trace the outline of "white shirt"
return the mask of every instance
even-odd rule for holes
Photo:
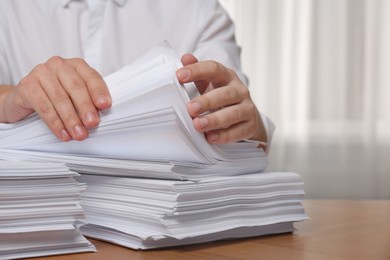
[[[105,7],[107,2],[106,0],[87,0],[89,13],[87,39],[85,43],[85,47],[84,58],[90,66],[100,70],[101,63],[102,43],[102,23],[103,25]]]
[[[0,0],[0,84],[16,84],[38,64],[45,62],[51,57],[56,55],[66,58],[80,57],[85,59],[104,76],[113,72],[130,63],[149,49],[167,40],[179,54],[192,53],[200,60],[209,59],[214,59],[240,72],[240,49],[235,42],[233,24],[226,13],[215,0],[93,0],[89,1],[77,0]]]
[[[58,0],[0,0],[0,84],[6,84],[15,85],[37,65],[56,55],[66,58],[81,57],[104,76],[111,73],[132,62],[148,50],[164,41],[168,41],[177,52],[179,56],[186,53],[192,53],[200,60],[210,59],[218,61],[228,67],[236,70],[241,79],[247,84],[246,78],[241,71],[240,56],[240,48],[236,43],[234,37],[234,26],[228,15],[216,0]],[[270,120],[263,115],[261,115],[270,141],[274,127]]]

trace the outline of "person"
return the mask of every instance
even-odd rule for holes
[[[266,143],[270,138],[273,127],[268,118],[260,114],[252,100],[246,84],[246,78],[240,68],[240,48],[236,43],[234,37],[234,25],[225,11],[216,0],[57,0],[2,0],[0,4],[0,122],[7,123],[16,122],[36,112],[59,139],[63,141],[77,140],[81,141],[88,137],[88,129],[98,126],[100,121],[99,111],[109,108],[112,104],[110,93],[102,77],[130,63],[147,50],[166,40],[180,54],[184,67],[177,71],[177,78],[182,83],[195,82],[201,94],[186,105],[196,130],[203,132],[210,143],[227,143],[250,139]],[[213,112],[204,114],[207,110]]]

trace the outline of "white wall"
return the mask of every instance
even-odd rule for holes
[[[235,22],[237,31],[237,39],[243,50],[242,62],[244,71],[249,76],[252,96],[258,107],[275,121],[277,128],[271,154],[271,163],[269,170],[298,171],[303,177],[306,184],[307,197],[318,198],[390,198],[390,72],[390,6],[390,1],[381,0],[221,0]]]

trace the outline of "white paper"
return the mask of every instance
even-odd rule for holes
[[[77,182],[74,178],[77,174],[61,164],[25,162],[12,162],[0,161],[0,259],[10,259],[58,254],[95,251],[94,246],[83,237],[76,227],[76,223],[85,220],[84,211],[81,206],[81,193],[87,188],[84,184]]]

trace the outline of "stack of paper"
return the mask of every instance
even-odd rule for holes
[[[88,252],[95,251],[94,246],[83,237],[75,227],[80,220],[84,220],[84,212],[80,205],[80,193],[85,190],[85,185],[78,182],[72,178],[79,174],[70,171],[67,167],[56,164],[28,163],[16,163],[0,161],[0,259],[8,259],[79,252]]]
[[[197,243],[222,239],[263,235],[268,234],[290,232],[294,230],[292,222],[306,219],[301,203],[303,198],[303,184],[299,176],[293,173],[265,173],[261,174],[251,174],[239,177],[220,177],[204,179],[198,182],[133,178],[123,178],[85,175],[78,177],[80,181],[88,183],[87,193],[82,194],[89,225],[81,227],[81,231],[87,236],[108,241],[136,249],[143,249]]]
[[[41,119],[36,115],[15,124],[0,124],[0,148],[58,153],[67,153],[93,157],[97,157],[151,161],[160,161],[193,164],[217,164],[222,161],[245,165],[250,160],[256,161],[266,157],[262,149],[256,149],[257,143],[249,142],[227,145],[210,145],[201,133],[195,129],[186,108],[186,104],[190,98],[188,92],[191,96],[196,95],[196,89],[193,84],[182,86],[177,80],[175,72],[180,65],[170,49],[161,47],[153,50],[138,61],[105,78],[113,99],[113,105],[111,109],[102,112],[100,126],[91,131],[90,137],[82,142],[73,141],[66,143],[60,142],[50,131]],[[265,168],[264,158],[261,167]]]
[[[201,178],[209,176],[220,176],[256,173],[264,170],[267,164],[267,157],[262,149],[257,149],[258,143],[250,141],[240,142],[227,145],[209,145],[203,134],[195,130],[190,117],[186,109],[186,104],[192,96],[198,95],[195,84],[180,85],[174,72],[181,66],[174,52],[168,47],[163,45],[152,50],[134,63],[106,77],[105,81],[109,87],[113,101],[113,105],[111,109],[102,112],[100,126],[91,130],[90,137],[82,142],[72,141],[66,143],[60,142],[36,114],[20,122],[13,124],[0,124],[0,149],[4,159],[59,162],[64,163],[72,169],[86,173],[100,174],[140,176],[139,172],[130,172],[135,168],[146,169],[146,177],[169,178]],[[177,176],[153,174],[160,167],[173,167]],[[181,167],[189,168],[189,171],[185,169],[175,170]],[[121,163],[117,161],[123,159]],[[155,170],[150,171],[150,167]]]
[[[202,133],[196,131],[185,105],[197,92],[194,84],[180,85],[174,73],[181,65],[171,49],[163,46],[152,50],[135,63],[105,78],[113,99],[113,108],[101,113],[101,124],[95,129],[91,130],[90,137],[82,142],[72,141],[65,143],[58,141],[46,126],[36,115],[16,124],[0,124],[0,159],[11,161],[61,162],[73,170],[83,174],[80,180],[88,184],[88,189],[83,197],[88,225],[81,230],[89,236],[134,248],[150,248],[200,242],[237,237],[251,236],[293,231],[292,223],[305,218],[302,205],[303,187],[298,175],[290,173],[262,173],[267,164],[267,157],[263,150],[258,148],[258,142],[246,141],[223,145],[210,145]]]
[[[252,173],[258,173],[263,170],[267,163],[266,157],[254,158],[243,158],[238,161],[221,161],[213,165],[198,164],[175,161],[158,162],[154,161],[142,161],[93,157],[54,153],[5,149],[0,149],[0,159],[11,161],[59,162],[66,164],[71,169],[80,173],[87,174],[134,177],[166,179],[191,180],[200,180],[209,177],[237,175]],[[245,146],[245,143],[238,143],[236,147],[241,145]]]

